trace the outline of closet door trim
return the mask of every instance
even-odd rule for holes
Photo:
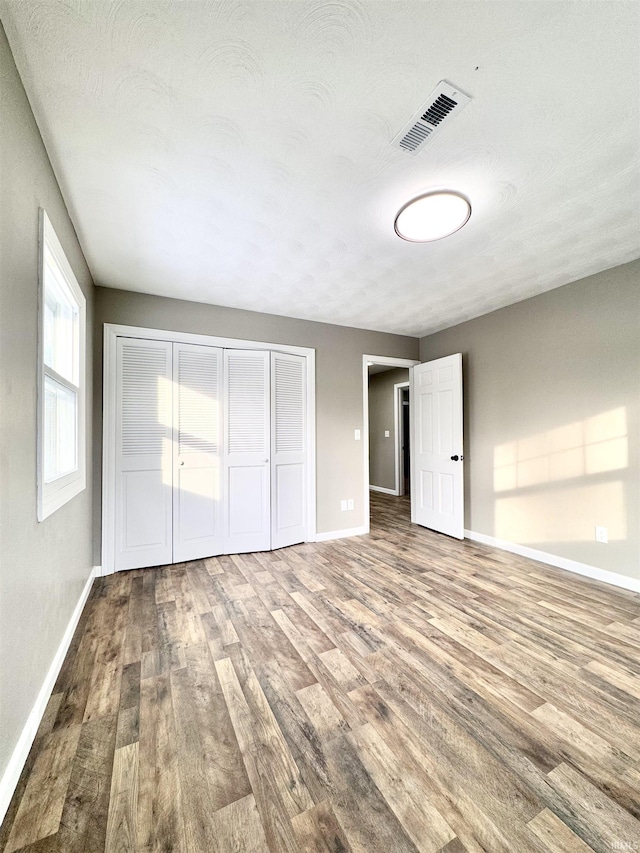
[[[316,541],[316,426],[315,403],[315,349],[276,343],[203,335],[114,324],[104,324],[103,369],[103,432],[102,473],[102,554],[101,575],[112,574],[115,564],[115,516],[116,508],[115,481],[116,459],[116,364],[117,340],[122,337],[154,340],[182,344],[193,344],[228,349],[264,350],[304,356],[306,360],[306,431],[307,449],[306,482],[306,541]]]

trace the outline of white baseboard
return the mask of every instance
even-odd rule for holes
[[[398,490],[392,489],[371,485],[369,486],[370,491],[381,492],[379,493],[389,494],[394,496],[398,496]]]
[[[473,541],[488,545],[552,566],[559,568],[622,588],[636,592],[640,592],[640,580],[599,568],[566,558],[490,536],[465,529],[465,537]]]
[[[42,718],[85,604],[90,592],[94,578],[102,573],[99,566],[93,567],[74,610],[30,713],[0,782],[0,824],[4,818],[35,737]]]
[[[317,533],[316,536],[315,541],[319,542],[362,535],[369,533],[369,529],[368,526],[363,526],[349,529],[331,531],[322,533]]]

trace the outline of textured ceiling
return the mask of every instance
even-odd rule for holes
[[[0,0],[0,11],[20,71],[96,284],[366,328],[420,336],[640,256],[638,2],[545,1],[294,2],[183,0]],[[436,244],[413,244],[399,240],[392,229],[395,212],[408,198],[435,186],[447,186],[469,195],[474,213],[464,230]],[[472,102],[414,158],[389,144],[442,78],[472,95]]]

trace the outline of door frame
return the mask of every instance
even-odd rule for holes
[[[369,478],[370,474],[369,455],[369,402],[368,383],[369,379],[368,368],[370,364],[384,365],[392,368],[397,367],[411,368],[421,363],[419,360],[384,356],[371,355],[363,354],[363,430],[362,434],[363,446],[363,462],[364,472],[363,495],[364,518],[363,533],[368,533],[370,529],[370,498],[369,489],[370,485]],[[396,486],[397,484],[397,466],[396,468]]]
[[[394,384],[394,419],[395,441],[395,494],[398,496],[404,495],[403,480],[401,473],[403,459],[402,442],[402,420],[404,413],[402,403],[402,390],[406,388],[410,389],[410,381]]]
[[[306,417],[307,466],[306,477],[306,541],[316,541],[316,446],[315,349],[290,345],[156,329],[105,323],[103,339],[102,495],[102,556],[101,563],[102,575],[113,574],[115,563],[115,524],[116,418],[116,366],[117,338],[123,337],[201,345],[232,349],[254,349],[295,354],[305,357],[307,390]]]

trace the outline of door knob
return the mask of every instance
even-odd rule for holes
[[[457,455],[453,455],[450,457],[452,461],[457,461],[459,460],[459,456]]]
[[[181,460],[180,463],[181,466],[184,466],[185,462],[184,464],[184,460]]]

